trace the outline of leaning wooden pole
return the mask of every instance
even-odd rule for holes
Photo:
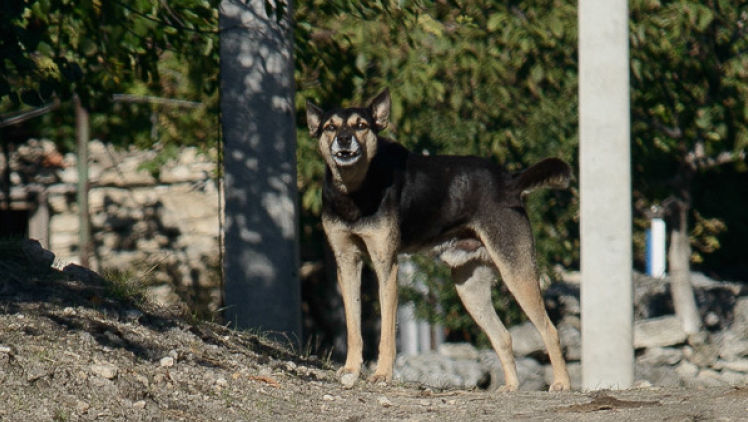
[[[626,0],[580,0],[578,4],[579,39],[580,199],[582,355],[582,384],[584,389],[627,388],[633,383],[633,311],[632,272],[629,86],[628,31],[628,5]]]
[[[81,103],[79,96],[74,96],[76,124],[77,160],[78,183],[77,186],[77,202],[79,213],[79,253],[80,265],[88,268],[90,264],[89,259],[91,250],[90,239],[90,224],[88,198],[89,188],[88,165],[88,147],[90,135],[89,114],[85,107]]]

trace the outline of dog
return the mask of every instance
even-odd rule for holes
[[[552,391],[569,390],[570,382],[557,331],[547,314],[539,287],[532,231],[523,204],[524,195],[540,187],[567,188],[571,177],[571,167],[559,158],[548,158],[517,174],[511,174],[489,160],[474,156],[419,155],[378,134],[388,126],[391,106],[390,92],[385,88],[367,107],[337,108],[326,111],[307,100],[306,113],[308,128],[326,164],[326,172],[322,192],[322,225],[336,261],[338,282],[345,310],[347,337],[347,356],[344,366],[337,372],[343,385],[351,387],[360,377],[362,361],[361,306],[361,276],[364,259],[368,256],[377,278],[381,313],[381,328],[377,366],[369,382],[391,382],[396,351],[397,254],[429,250],[450,266],[458,295],[472,318],[487,335],[504,368],[505,382],[502,391],[515,391],[519,385],[509,332],[501,322],[491,302],[491,290],[497,269],[505,284],[541,335],[549,355],[553,371]]]

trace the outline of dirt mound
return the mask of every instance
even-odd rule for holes
[[[746,420],[748,396],[747,388],[724,387],[698,390],[676,389],[646,389],[600,393],[565,393],[523,392],[503,394],[457,390],[431,390],[415,385],[376,386],[361,382],[351,389],[343,389],[336,380],[333,366],[315,357],[305,357],[259,336],[192,319],[181,310],[156,308],[140,298],[124,283],[105,279],[83,267],[69,266],[61,270],[52,269],[50,254],[32,243],[18,241],[0,243],[0,421],[156,420],[227,421],[300,420],[304,421],[433,420],[532,420],[589,421],[612,417],[636,421],[669,420]]]

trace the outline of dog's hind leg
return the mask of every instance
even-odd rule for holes
[[[553,371],[553,381],[549,391],[570,390],[570,382],[557,331],[547,314],[542,297],[538,280],[533,239],[529,221],[523,210],[503,208],[488,223],[475,229],[498,268],[504,282],[520,306],[541,335],[549,355]]]
[[[512,350],[511,336],[496,314],[491,298],[491,289],[496,276],[494,268],[477,261],[471,261],[463,265],[452,269],[452,274],[458,295],[471,316],[481,329],[485,332],[498,356],[504,371],[505,385],[499,390],[504,391],[516,391],[519,385],[515,362]]]

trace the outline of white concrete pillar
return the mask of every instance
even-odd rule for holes
[[[418,323],[415,317],[415,306],[411,303],[405,303],[398,306],[398,320],[397,324],[400,343],[398,349],[401,354],[409,356],[416,355],[419,353],[418,341]]]
[[[632,290],[630,138],[629,105],[628,10],[627,0],[580,0],[578,4],[579,40],[580,184],[581,286],[582,348],[582,387],[588,390],[607,388],[617,389],[630,387],[633,382],[633,332]]]

